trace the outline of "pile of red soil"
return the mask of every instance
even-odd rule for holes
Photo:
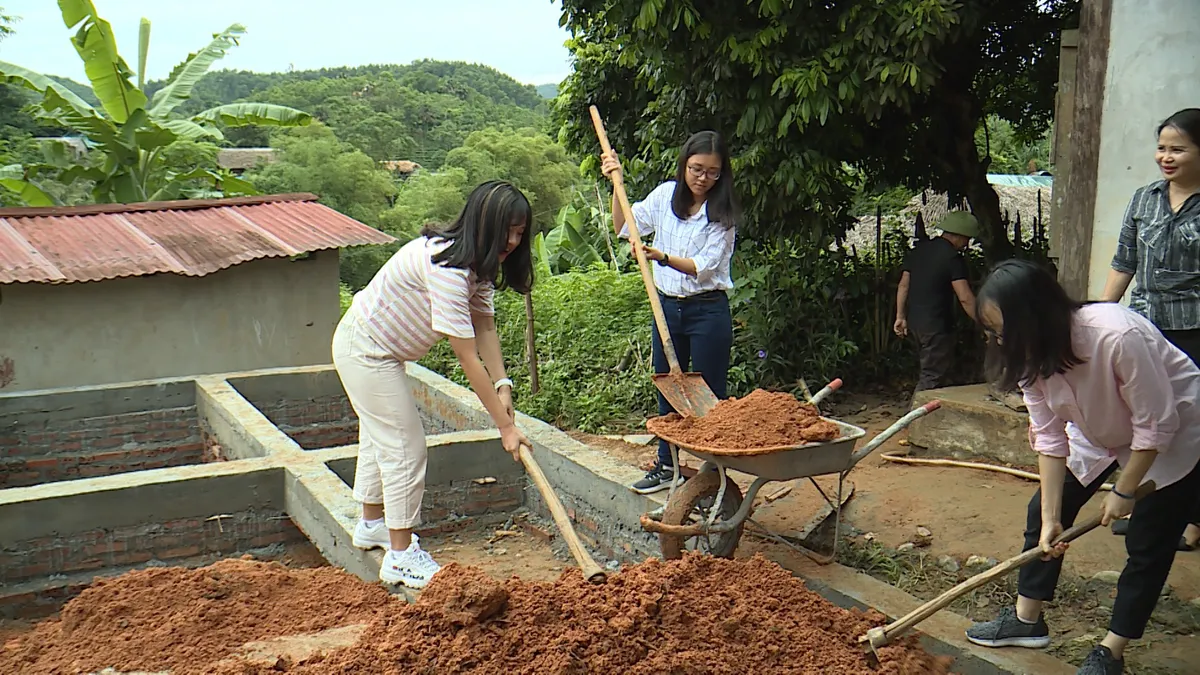
[[[60,618],[41,622],[33,631],[0,647],[0,673],[76,674],[98,672],[109,666],[119,671],[169,671],[174,675],[213,673],[212,663],[235,652],[245,642],[369,622],[387,610],[397,611],[403,603],[389,595],[381,586],[366,584],[338,568],[289,569],[280,564],[232,558],[197,570],[175,567],[145,569],[97,581],[63,608]]]
[[[624,570],[601,585],[589,584],[572,568],[554,582],[494,581],[475,570],[450,564],[437,575],[414,606],[377,617],[354,646],[289,665],[287,672],[324,675],[438,673],[469,673],[481,675],[531,675],[705,673],[742,675],[746,673],[821,673],[825,675],[937,675],[949,673],[950,658],[929,656],[910,636],[880,650],[880,667],[872,668],[856,639],[882,618],[838,608],[806,588],[803,582],[763,557],[733,561],[694,554],[666,563],[653,560]],[[278,672],[269,667],[246,664],[217,671],[217,675],[266,675]],[[492,613],[494,599],[505,597],[502,607]],[[484,617],[480,624],[466,618],[472,615]]]
[[[686,417],[673,413],[648,420],[647,429],[658,436],[688,445],[723,450],[744,450],[793,446],[805,443],[832,441],[840,436],[840,428],[831,421],[821,418],[815,406],[801,402],[788,393],[774,393],[756,389],[745,397],[722,400],[702,417]]]
[[[61,619],[48,622],[0,649],[0,673],[70,674],[96,672],[110,665],[122,670],[219,675],[275,675],[280,672],[315,675],[422,674],[535,675],[701,673],[821,673],[825,675],[946,675],[952,659],[928,655],[908,636],[880,650],[880,666],[873,669],[856,638],[884,617],[840,609],[813,593],[787,571],[761,557],[733,561],[691,554],[676,562],[651,561],[625,569],[602,585],[588,584],[573,567],[553,583],[495,580],[476,569],[447,564],[413,606],[390,598],[382,588],[333,569],[289,570],[275,564],[227,561],[194,571],[174,568],[137,571],[96,585],[68,604]],[[236,653],[243,643],[277,636],[313,632],[358,623],[367,625],[354,645],[289,659],[252,660]]]

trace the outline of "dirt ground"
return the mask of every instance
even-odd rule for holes
[[[903,431],[847,475],[856,491],[844,509],[843,532],[853,536],[852,541],[881,555],[892,555],[898,546],[918,539],[918,526],[932,533],[927,547],[916,550],[914,558],[932,565],[943,556],[950,556],[961,569],[970,556],[1003,560],[1020,553],[1026,506],[1037,484],[1011,476],[968,469],[901,465],[882,460],[880,453],[904,453]],[[1104,632],[1114,586],[1090,579],[1099,573],[1119,571],[1125,563],[1124,539],[1099,529],[1075,542],[1068,553],[1058,610],[1051,614],[1052,628],[1058,634],[1056,652],[1061,658],[1076,659]],[[1194,634],[1200,627],[1200,552],[1180,552],[1169,579],[1170,598],[1161,604],[1143,645],[1132,653],[1130,671],[1139,674],[1200,672],[1200,637]],[[824,414],[866,428],[869,436],[884,429],[905,413],[905,398],[846,393],[836,394],[821,407]],[[818,513],[825,501],[806,479],[792,483],[790,493],[768,504],[761,497],[753,519],[780,534],[794,534]],[[654,461],[655,445],[641,446],[610,439],[573,433],[574,437],[630,463],[645,467]],[[958,574],[934,574],[919,580],[907,579],[905,590],[919,597],[932,597],[970,573],[963,568]],[[956,611],[977,617],[995,613],[998,603],[1012,598],[994,598],[974,607],[956,607]],[[738,556],[781,547],[744,537]],[[831,496],[836,490],[836,479],[822,478],[817,481]],[[779,492],[781,484],[767,486],[759,495]],[[752,478],[734,474],[744,490]],[[699,467],[696,458],[687,458],[684,466]],[[875,563],[851,559],[842,563],[868,565]],[[1084,509],[1099,509],[1099,497]]]

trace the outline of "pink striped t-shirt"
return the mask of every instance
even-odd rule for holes
[[[418,361],[444,336],[466,339],[475,338],[471,314],[493,315],[493,285],[489,282],[480,282],[473,271],[445,266],[432,262],[431,257],[451,245],[447,240],[421,236],[407,243],[389,259],[366,287],[355,295],[350,310],[365,327],[369,335],[400,361]]]

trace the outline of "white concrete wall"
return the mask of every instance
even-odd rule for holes
[[[1168,116],[1182,108],[1200,106],[1200,0],[1112,0],[1111,30],[1103,111],[1096,200],[1088,284],[1090,298],[1097,298],[1104,286],[1127,204],[1136,189],[1159,178],[1160,174],[1154,162],[1156,139],[1153,131]]]
[[[59,285],[21,284],[0,286],[0,364],[11,358],[11,382],[0,377],[0,392],[115,383],[146,379],[331,363],[331,337],[338,318],[338,251],[323,251],[301,260],[269,259],[247,262],[198,279],[168,274]]]

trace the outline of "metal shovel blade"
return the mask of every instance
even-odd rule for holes
[[[653,379],[658,390],[677,412],[683,416],[700,417],[706,414],[718,403],[718,399],[700,373],[671,372],[663,374],[654,374]]]

